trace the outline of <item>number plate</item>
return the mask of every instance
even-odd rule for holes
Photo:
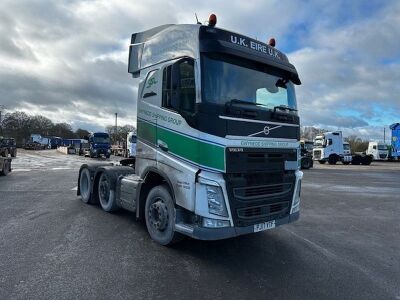
[[[258,232],[275,228],[275,220],[273,220],[271,221],[262,223],[254,225],[254,232]]]

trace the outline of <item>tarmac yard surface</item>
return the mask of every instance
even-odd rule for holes
[[[265,232],[215,242],[207,242],[188,239],[172,247],[163,247],[151,241],[142,222],[136,221],[133,214],[122,211],[113,214],[105,213],[97,206],[85,205],[76,195],[78,169],[82,162],[91,159],[60,154],[54,151],[21,151],[13,162],[13,172],[6,177],[0,177],[0,299],[69,299],[73,298],[96,299],[138,299],[142,298],[177,299],[220,299],[400,299],[400,163],[374,163],[370,166],[316,165],[314,169],[304,171],[300,221]]]

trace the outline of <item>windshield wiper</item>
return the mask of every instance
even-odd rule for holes
[[[225,104],[229,104],[230,105],[235,103],[240,104],[245,104],[257,106],[266,106],[260,103],[252,102],[251,102],[243,100],[237,99],[232,99],[230,100]]]
[[[296,111],[298,110],[285,105],[277,105],[279,106],[275,106],[273,110],[274,110],[275,113],[277,109],[283,110]]]
[[[227,102],[225,103],[227,104],[231,104],[235,103],[242,104],[257,105],[255,106],[259,105],[263,105],[261,103],[251,102],[243,100],[237,99],[232,99]]]

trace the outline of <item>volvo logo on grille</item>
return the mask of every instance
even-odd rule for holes
[[[251,136],[256,136],[263,133],[264,135],[268,136],[272,130],[282,127],[283,126],[279,125],[277,126],[272,127],[268,126],[265,126],[262,131],[257,132],[250,135],[248,136],[253,137]]]

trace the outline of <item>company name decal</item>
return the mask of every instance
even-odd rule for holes
[[[243,37],[239,37],[234,35],[230,35],[230,42],[253,50],[264,53],[273,57],[277,59],[281,59],[280,53],[276,50],[273,48],[268,46],[248,39]]]

